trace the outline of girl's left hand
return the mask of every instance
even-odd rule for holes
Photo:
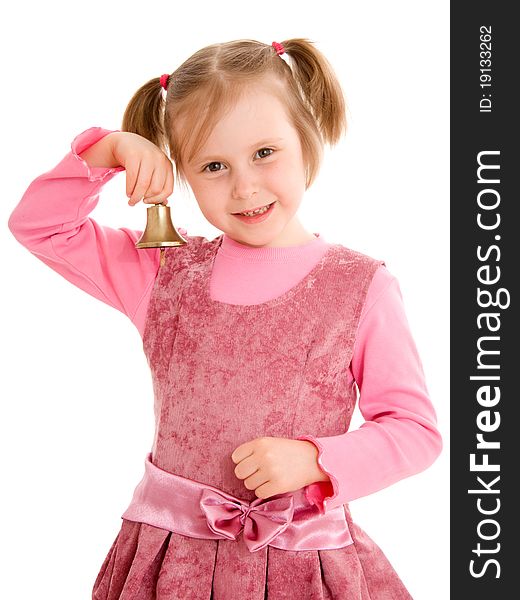
[[[236,465],[234,472],[237,477],[244,480],[245,487],[250,490],[255,490],[256,497],[265,499],[278,494],[295,491],[316,481],[322,481],[330,479],[321,470],[317,462],[318,449],[309,441],[270,437],[260,437],[239,446],[233,451],[231,458]]]

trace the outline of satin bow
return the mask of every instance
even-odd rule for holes
[[[232,501],[215,490],[203,489],[200,506],[206,517],[209,528],[215,533],[234,541],[243,529],[243,540],[251,553],[262,549],[287,528],[292,520],[294,512],[294,503],[293,496],[287,496],[270,500],[258,498],[248,505],[237,501]]]

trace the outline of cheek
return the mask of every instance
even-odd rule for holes
[[[305,175],[303,163],[298,160],[297,156],[287,157],[287,160],[279,161],[273,165],[272,177],[285,187],[297,187],[299,188],[302,183],[304,189],[305,183]]]
[[[192,189],[199,208],[206,218],[212,219],[221,216],[223,210],[226,211],[226,199],[229,195],[221,190],[221,186],[216,185],[214,182],[201,182]]]
[[[206,206],[209,208],[215,202],[210,202],[210,199],[214,198],[218,193],[216,187],[207,182],[201,181],[192,186],[192,190],[196,198],[200,205]]]
[[[284,198],[288,202],[292,203],[297,200],[300,200],[305,191],[305,178],[304,173],[294,169],[279,169],[273,176],[271,180],[273,190]]]
[[[286,162],[279,161],[275,164],[270,165],[270,168],[265,170],[264,175],[264,184],[274,187],[286,189],[293,185],[294,173],[290,165]]]

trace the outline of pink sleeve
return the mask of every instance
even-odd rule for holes
[[[97,127],[91,127],[73,139],[70,151],[54,168],[38,177],[31,183],[9,218],[8,226],[15,238],[35,256],[73,284],[98,299],[127,315],[142,335],[148,299],[159,267],[160,248],[138,249],[134,245],[143,232],[122,227],[115,229],[99,224],[87,215],[96,207],[103,185],[125,168],[90,167],[78,155],[112,131]],[[125,196],[121,201],[122,220],[124,208],[128,209]]]
[[[422,364],[406,318],[401,292],[397,279],[382,265],[374,276],[360,320],[351,366],[351,371],[359,389],[359,409],[365,421],[359,429],[329,437],[317,437],[306,435],[295,438],[312,442],[318,449],[318,464],[331,481],[313,483],[305,488],[307,499],[319,507],[321,513],[387,487],[400,480],[423,471],[435,461],[442,449],[442,439],[437,427],[436,413],[428,395]]]

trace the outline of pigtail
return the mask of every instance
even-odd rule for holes
[[[121,131],[135,133],[147,139],[156,145],[168,155],[167,148],[167,141],[164,129],[164,111],[165,101],[163,97],[163,88],[160,82],[160,78],[155,78],[150,80],[138,89],[133,96],[125,110],[122,122]]]
[[[291,60],[291,67],[293,75],[310,110],[316,120],[324,141],[330,145],[336,144],[347,130],[346,107],[343,91],[331,65],[322,53],[316,49],[312,42],[304,38],[294,38],[282,42],[284,48]]]

